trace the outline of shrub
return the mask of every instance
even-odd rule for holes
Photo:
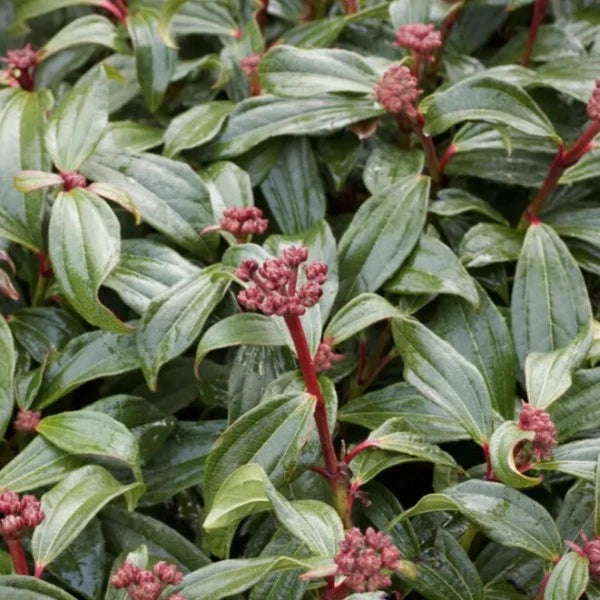
[[[600,325],[596,319],[600,286],[600,153],[594,146],[600,127],[600,8],[589,0],[340,0],[0,0],[0,434],[3,438],[0,476],[0,598],[22,600],[217,600],[224,597],[284,600],[419,600],[596,600],[600,598]]]

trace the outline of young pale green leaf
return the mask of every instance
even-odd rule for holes
[[[49,583],[33,577],[25,577],[17,575],[0,575],[0,594],[6,598],[12,600],[76,600],[74,596]]]
[[[75,171],[90,157],[103,133],[108,121],[108,89],[106,76],[104,70],[100,69],[95,77],[88,82],[78,85],[63,97],[60,103],[53,112],[46,130],[45,141],[46,147],[56,167],[61,171],[69,172]]]
[[[368,190],[374,195],[384,195],[391,191],[403,178],[421,173],[424,166],[424,155],[422,151],[414,149],[408,150],[381,143],[370,153],[363,172],[363,180]]]
[[[177,54],[173,49],[166,46],[160,36],[159,30],[158,13],[154,10],[147,8],[143,8],[127,18],[127,26],[132,42],[135,55],[137,76],[145,101],[152,112],[156,112],[162,102],[165,93],[175,70]]]
[[[185,351],[199,335],[207,319],[226,293],[231,280],[224,273],[221,265],[217,264],[206,268],[169,288],[152,300],[142,316],[137,333],[137,345],[143,371],[150,389],[155,390],[159,370],[162,365]]]
[[[143,486],[140,482],[122,486],[106,469],[92,465],[74,471],[49,491],[42,496],[41,502],[46,518],[35,530],[32,540],[32,551],[37,569],[43,569],[63,552],[101,509],[109,502],[118,496],[125,495],[132,510],[135,503],[134,498]]]
[[[533,441],[536,432],[522,430],[514,421],[506,421],[494,431],[489,443],[489,451],[492,467],[499,480],[507,485],[517,489],[531,487],[541,483],[541,477],[532,477],[525,475],[519,471],[515,463],[515,451],[521,442]]]
[[[285,482],[295,470],[301,450],[306,445],[316,399],[307,393],[292,392],[267,399],[243,415],[222,434],[213,447],[206,461],[205,472],[204,490],[207,506],[211,506],[218,489],[228,476],[239,467],[251,461],[261,466],[276,486]]]
[[[438,443],[466,439],[467,435],[457,419],[453,418],[449,413],[427,399],[413,387],[403,382],[394,384],[351,400],[341,408],[338,417],[340,421],[352,423],[371,429],[375,429],[381,426],[390,419],[401,418],[410,424],[411,430],[423,436],[431,443]]]
[[[416,564],[416,571],[413,577],[402,577],[409,585],[426,598],[433,600],[483,600],[488,597],[484,593],[483,584],[475,566],[459,543],[449,532],[440,528],[437,532],[433,547]]]
[[[87,186],[87,190],[105,199],[113,202],[128,212],[134,217],[135,223],[138,226],[141,222],[141,215],[133,199],[124,191],[119,187],[107,182],[92,182]]]
[[[70,341],[64,348],[59,355],[48,363],[40,393],[36,401],[36,408],[42,408],[52,403],[83,383],[97,378],[126,372],[139,368],[139,357],[137,351],[135,334],[115,334],[103,331],[92,331],[79,336]]]
[[[385,196],[373,196],[361,205],[342,237],[339,246],[339,265],[340,291],[336,303],[341,306],[360,293],[376,291],[403,263],[419,239],[425,221],[430,183],[429,177],[413,176],[403,180]]]
[[[403,418],[389,419],[379,428],[371,432],[367,440],[373,445],[358,454],[350,463],[353,474],[352,481],[361,487],[381,472],[392,466],[410,462],[424,461],[443,466],[458,471],[463,471],[452,457],[437,446],[427,442],[425,437],[412,432],[408,423]]]
[[[521,493],[500,483],[477,480],[470,480],[447,489],[443,494],[431,494],[424,497],[412,508],[401,515],[401,519],[439,510],[460,512],[468,519],[478,525],[487,536],[498,543],[512,547],[521,548],[546,560],[552,560],[558,557],[562,544],[559,533],[552,518],[543,506]]]
[[[420,107],[425,116],[427,133],[433,136],[440,134],[457,124],[466,121],[481,121],[508,126],[529,135],[548,138],[558,141],[560,139],[549,119],[525,91],[516,85],[494,78],[477,75],[431,95],[421,102]]]
[[[459,254],[461,260],[468,268],[481,267],[492,264],[517,261],[523,244],[523,234],[516,230],[500,224],[479,223],[466,232],[460,243]]]
[[[53,100],[49,90],[30,93],[22,90],[4,89],[0,91],[0,143],[2,150],[0,157],[0,236],[21,244],[34,251],[42,249],[42,222],[44,211],[44,196],[39,193],[30,193],[25,200],[22,194],[14,187],[14,177],[17,172],[23,170],[50,170],[50,164],[43,148],[43,130],[47,112],[52,105]]]
[[[280,346],[286,345],[292,346],[291,338],[281,318],[277,317],[268,317],[254,313],[240,313],[221,320],[216,323],[206,331],[200,340],[196,354],[196,368],[208,353],[216,349],[239,345]]]
[[[149,553],[154,558],[176,564],[184,572],[192,571],[209,564],[209,560],[197,546],[175,530],[162,522],[140,512],[131,512],[109,505],[103,509],[100,515],[103,531],[109,550],[114,554],[132,551],[141,544],[147,546]]]
[[[578,600],[583,596],[589,581],[589,559],[574,552],[569,552],[561,558],[559,563],[554,567],[546,585],[543,598],[545,600]]]
[[[592,318],[590,303],[583,278],[575,261],[565,245],[549,226],[542,224],[529,226],[516,269],[511,305],[512,330],[519,363],[524,366],[526,356],[532,352],[551,352],[570,343],[582,327],[587,326]],[[561,281],[562,285],[552,285],[550,281]]]
[[[217,600],[235,595],[250,589],[270,573],[300,568],[308,568],[311,564],[301,559],[295,559],[284,556],[279,557],[223,560],[204,567],[186,576],[182,585],[178,589],[184,597],[195,600]]]
[[[573,373],[585,359],[592,342],[591,320],[567,346],[547,353],[531,353],[526,357],[525,366],[525,379],[527,391],[528,402],[538,408],[546,409],[566,392],[571,386]]]
[[[165,156],[172,157],[184,150],[197,147],[210,141],[218,134],[231,111],[235,107],[235,103],[228,101],[212,101],[193,107],[172,119],[164,134],[165,147],[164,152]]]
[[[120,250],[120,225],[115,215],[100,198],[93,193],[81,188],[75,188],[69,192],[61,192],[53,205],[49,228],[49,254],[59,288],[73,307],[89,322],[101,328],[116,332],[129,332],[132,328],[119,320],[110,310],[100,303],[98,296],[99,288],[117,264]]]
[[[540,470],[555,471],[568,474],[587,481],[593,483],[595,480],[597,462],[600,451],[600,440],[597,438],[590,438],[559,445],[553,451],[551,459],[539,463],[535,466]]]
[[[29,170],[17,172],[14,178],[14,184],[16,190],[23,193],[30,192],[45,188],[64,184],[61,176],[55,173],[48,173],[43,171]]]
[[[391,278],[385,285],[385,290],[390,293],[397,294],[447,294],[460,296],[475,306],[479,305],[479,295],[475,282],[449,247],[440,241],[428,235],[423,235],[403,266]]]
[[[488,440],[492,432],[492,406],[487,386],[479,370],[446,342],[416,320],[407,318],[393,322],[392,329],[396,346],[404,361],[406,381],[413,385],[426,397],[458,420],[467,432],[476,442],[483,444]]]
[[[373,100],[366,98],[349,98],[332,94],[308,98],[299,103],[297,99],[280,98],[270,95],[247,99],[239,103],[230,115],[226,125],[221,133],[205,150],[205,155],[212,160],[237,156],[251,149],[260,143],[272,137],[287,135],[312,135],[330,133],[341,129],[350,124],[379,116],[384,112]]]
[[[116,51],[126,49],[120,39],[115,25],[106,17],[99,15],[87,15],[74,20],[66,25],[47,42],[44,46],[41,58],[42,61],[46,60],[51,56],[68,48],[75,46],[86,45],[91,44],[103,46]]]
[[[335,314],[331,319],[323,335],[324,339],[330,339],[332,345],[336,345],[344,341],[378,321],[400,317],[403,315],[393,305],[379,295],[371,293],[363,293],[352,299]]]
[[[309,229],[325,217],[326,203],[325,190],[319,174],[319,170],[313,149],[308,138],[304,137],[283,139],[282,147],[278,157],[265,180],[261,183],[261,189],[271,212],[281,231],[285,234],[297,234]]]
[[[493,407],[507,419],[513,419],[515,407],[516,355],[510,331],[503,316],[484,290],[477,286],[479,300],[477,308],[460,298],[452,297],[443,298],[438,304],[434,315],[427,323],[430,328],[469,361],[478,368],[484,379],[490,395]]]
[[[573,376],[572,384],[568,391],[561,397],[560,402],[553,403],[549,408],[549,412],[557,428],[558,436],[560,443],[574,438],[590,436],[594,430],[600,427],[600,406],[595,400],[600,393],[600,367],[577,371]]]
[[[173,242],[203,259],[211,259],[218,237],[213,235],[198,235],[199,230],[214,223],[208,192],[200,179],[188,165],[150,154],[136,154],[124,152],[103,152],[94,154],[93,159],[87,162],[81,170],[85,175],[95,181],[110,182],[129,194],[141,213],[142,219]]]
[[[117,292],[125,304],[140,314],[146,310],[149,304],[155,297],[184,279],[199,272],[200,268],[184,258],[176,251],[161,243],[150,239],[132,239],[122,241],[119,263],[106,280],[104,286],[109,287]]]
[[[13,337],[10,328],[2,315],[0,315],[0,354],[3,358],[0,364],[0,435],[3,436],[11,419],[15,401],[14,392],[14,387],[15,383],[14,376],[17,358],[17,353],[15,347]]]
[[[443,217],[451,217],[468,213],[473,212],[487,217],[501,225],[509,225],[508,220],[498,211],[489,204],[480,198],[464,190],[456,188],[449,188],[440,191],[437,196],[437,200],[432,203],[429,208],[429,212]]]
[[[335,92],[371,94],[379,76],[360,54],[338,49],[325,49],[305,50],[283,45],[275,45],[261,60],[259,65],[260,86],[268,93],[285,97],[306,97]]]
[[[124,462],[129,465],[137,480],[142,480],[139,450],[137,442],[128,428],[108,415],[90,410],[65,412],[46,417],[42,419],[36,429],[38,433],[59,448],[69,453],[79,455],[95,455],[115,459]]]

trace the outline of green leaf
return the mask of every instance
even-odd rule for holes
[[[15,18],[17,22],[24,21],[61,8],[77,5],[93,5],[100,6],[103,0],[21,0],[16,7]]]
[[[276,487],[290,479],[295,470],[301,450],[307,442],[308,432],[313,425],[312,419],[316,398],[306,393],[291,392],[286,394],[267,399],[243,415],[222,434],[213,447],[206,462],[205,471],[204,491],[207,505],[211,507],[214,496],[224,480],[239,467],[251,461],[261,465]]]
[[[590,438],[559,445],[554,449],[550,460],[543,461],[537,464],[536,468],[540,470],[557,471],[591,482],[595,481],[596,468],[600,449],[600,441],[596,438]]]
[[[128,503],[132,503],[131,495],[137,493],[142,485],[138,483],[123,485],[113,478],[111,474],[100,466],[85,466],[71,473],[57,485],[42,496],[41,502],[46,518],[35,530],[32,540],[32,552],[37,568],[44,568],[62,553],[76,538],[83,529],[106,504],[118,496],[124,495],[128,496]]]
[[[107,330],[117,332],[131,331],[131,327],[120,321],[110,310],[100,303],[98,296],[99,288],[117,264],[120,250],[120,225],[115,215],[100,198],[93,193],[81,188],[75,188],[69,192],[60,192],[53,206],[49,229],[49,254],[57,282],[61,291],[76,311],[89,322]]]
[[[403,25],[418,23],[440,22],[451,12],[457,8],[450,6],[443,0],[394,0],[389,6],[389,11],[393,27],[396,29]]]
[[[294,559],[283,556],[278,557],[223,560],[204,567],[186,576],[182,585],[179,590],[182,595],[193,600],[217,600],[237,594],[252,588],[268,574],[273,572],[309,566],[300,559]]]
[[[21,244],[34,251],[42,249],[42,222],[44,206],[44,195],[38,192],[28,194],[26,198],[15,189],[14,182],[15,173],[22,170],[50,170],[50,165],[43,146],[43,130],[47,112],[52,104],[52,95],[47,91],[29,93],[21,90],[5,89],[0,91],[0,143],[3,150],[0,156],[0,236]]]
[[[477,570],[460,544],[450,533],[443,529],[438,529],[433,547],[416,564],[416,570],[415,577],[404,578],[410,586],[425,597],[431,600],[484,600],[483,584]]]
[[[566,346],[552,352],[544,353],[530,353],[527,357],[525,363],[525,374],[528,402],[538,408],[546,409],[566,392],[572,384],[572,375],[585,359],[592,342],[592,330],[591,322],[586,326],[582,327],[580,333]]]
[[[285,345],[292,346],[292,342],[282,318],[278,317],[269,317],[254,313],[239,313],[221,320],[216,323],[206,331],[200,340],[196,354],[196,368],[208,353],[217,349],[239,345],[278,346]]]
[[[173,242],[203,259],[211,259],[218,237],[209,235],[199,235],[199,231],[205,227],[214,224],[208,193],[201,180],[188,165],[150,154],[135,154],[123,152],[95,154],[92,160],[88,161],[80,171],[95,181],[104,181],[112,183],[128,193],[141,213],[142,219]]]
[[[126,121],[113,121],[108,124],[96,148],[96,152],[142,152],[161,144],[163,140],[163,130],[143,123],[139,123],[125,120]]]
[[[456,188],[448,188],[438,192],[437,200],[432,203],[429,208],[429,212],[443,217],[451,217],[467,213],[474,212],[487,217],[500,224],[508,226],[509,222],[500,212],[496,210],[489,204],[480,198],[464,190]]]
[[[569,344],[577,334],[579,330],[590,322],[592,316],[587,292],[583,278],[575,261],[564,244],[549,226],[541,224],[529,226],[516,269],[511,305],[512,329],[520,365],[524,365],[526,356],[532,352],[550,352]],[[554,285],[550,282],[560,281],[562,285]]]
[[[231,110],[235,107],[235,103],[228,101],[212,101],[193,107],[172,119],[164,134],[164,140],[165,144],[164,155],[171,158],[183,150],[197,147],[210,141],[218,134]]]
[[[311,228],[325,216],[326,200],[323,184],[321,180],[315,155],[307,137],[285,139],[278,157],[265,180],[261,183],[261,189],[271,212],[283,234],[296,234]]]
[[[67,344],[59,355],[48,363],[40,393],[36,401],[36,408],[44,408],[83,383],[97,378],[126,372],[139,368],[139,359],[137,351],[135,334],[115,334],[103,331],[92,331],[76,337]]]
[[[329,17],[315,20],[297,25],[285,31],[281,38],[282,43],[298,48],[311,49],[328,47],[334,44],[342,31],[347,21],[347,17],[341,16],[329,16]]]
[[[136,336],[139,355],[143,372],[150,389],[155,390],[159,370],[162,365],[185,351],[199,335],[207,319],[226,293],[230,280],[223,272],[222,265],[216,264],[190,276],[164,291],[153,299],[142,316]]]
[[[16,366],[17,356],[11,331],[3,316],[0,314],[0,354],[3,358],[0,364],[0,436],[4,436],[12,415],[15,401],[14,394],[14,374]]]
[[[427,398],[456,418],[475,441],[483,445],[492,433],[492,409],[490,396],[485,381],[477,368],[460,354],[450,345],[414,319],[407,318],[393,322],[392,329],[396,346],[404,361],[406,381],[413,385]]]
[[[2,575],[0,578],[0,593],[11,600],[76,600],[73,596],[53,585],[40,579],[15,575]]]
[[[557,209],[548,211],[543,214],[544,222],[550,224],[555,232],[562,237],[572,238],[583,241],[596,247],[600,247],[600,241],[598,237],[600,230],[600,205],[587,202],[579,202],[573,201],[568,203],[568,206],[559,206]],[[589,156],[589,153],[583,156],[585,157]]]
[[[395,307],[382,297],[372,293],[363,293],[352,299],[332,317],[322,337],[331,340],[331,345],[336,345],[344,341],[373,324],[382,320],[400,317],[401,313]]]
[[[220,161],[209,165],[200,171],[200,176],[208,190],[215,222],[219,221],[225,209],[233,207],[254,206],[253,185],[249,173],[238,166],[234,163],[226,161]],[[231,235],[231,242],[235,241]]]
[[[411,509],[402,514],[401,519],[439,510],[450,511],[458,511],[481,528],[484,533],[493,540],[510,547],[522,548],[546,560],[552,560],[559,555],[562,544],[559,533],[553,520],[544,507],[523,494],[500,483],[477,480],[470,480],[447,489],[443,494],[431,494],[424,497]]]
[[[385,196],[373,196],[361,205],[339,242],[339,266],[340,290],[337,300],[339,306],[361,293],[376,291],[403,263],[419,239],[425,221],[430,183],[429,177],[413,176],[405,179]]]
[[[333,95],[326,95],[306,99],[299,103],[296,99],[278,98],[270,94],[241,101],[232,112],[222,133],[206,148],[205,153],[212,160],[237,156],[251,149],[260,143],[275,136],[292,135],[313,135],[330,133],[339,130],[352,123],[376,117],[382,114],[382,110],[371,100],[366,98],[349,98]]]
[[[100,69],[95,77],[84,83],[77,86],[64,96],[58,106],[54,109],[46,130],[45,141],[46,147],[56,167],[61,171],[69,172],[75,171],[89,158],[99,141],[108,122],[108,87],[104,70]],[[81,127],[81,123],[86,123],[85,127]]]
[[[400,149],[390,145],[381,143],[370,154],[363,171],[363,180],[368,190],[374,195],[386,195],[403,179],[408,176],[420,174],[424,166],[424,153],[420,150],[412,150]]]
[[[152,112],[156,112],[161,104],[167,88],[174,73],[177,59],[177,54],[173,49],[166,46],[160,36],[159,29],[158,13],[154,10],[145,8],[127,18],[127,26],[132,42],[136,60],[137,77],[146,103]]]
[[[125,304],[140,314],[144,312],[154,298],[176,284],[200,271],[199,267],[182,257],[178,252],[159,242],[151,239],[132,239],[122,241],[119,263],[105,281],[105,286],[111,288],[117,292]]]
[[[474,281],[449,247],[440,241],[428,235],[423,235],[407,260],[397,273],[385,284],[386,292],[397,294],[448,294],[460,296],[475,306],[479,303],[479,295]]]
[[[371,94],[379,76],[360,55],[345,50],[333,49],[325,49],[305,50],[283,45],[276,45],[262,58],[259,64],[260,85],[267,93],[287,97],[306,97],[335,92]]]
[[[361,487],[381,472],[392,466],[406,463],[423,461],[444,466],[457,471],[463,471],[450,455],[431,443],[427,442],[425,437],[414,433],[404,419],[389,419],[379,428],[371,432],[367,439],[373,445],[358,454],[349,464],[353,474],[352,481]]]
[[[139,450],[137,442],[128,428],[108,415],[90,410],[65,412],[49,416],[42,419],[36,429],[38,433],[59,448],[72,454],[93,455],[110,458],[125,462],[132,470],[138,481],[142,480]]]
[[[516,371],[516,356],[510,331],[502,314],[481,287],[477,285],[479,306],[475,307],[460,298],[450,297],[443,298],[438,304],[432,319],[428,321],[429,327],[476,367],[483,376],[494,408],[507,419],[514,418]]]
[[[516,447],[522,442],[532,442],[535,436],[535,432],[522,430],[514,421],[506,421],[494,431],[489,444],[489,450],[492,467],[499,480],[508,485],[516,489],[531,487],[537,485],[541,482],[541,478],[527,476],[519,472],[514,460]]]
[[[536,83],[551,87],[586,104],[592,94],[600,67],[600,58],[596,56],[587,56],[585,57],[566,58],[549,62],[536,69]]]
[[[235,19],[239,18],[237,8],[226,0],[208,3],[201,0],[187,1],[176,13],[173,20],[173,28],[178,37],[186,35],[201,34],[237,37],[240,33],[240,29]]]
[[[110,20],[103,16],[99,15],[87,15],[74,20],[66,25],[45,44],[43,49],[42,60],[46,60],[51,56],[67,48],[80,45],[93,44],[103,46],[116,51],[122,49],[123,44],[120,40],[115,26]]]
[[[544,593],[544,600],[579,600],[583,595],[586,589],[589,579],[589,559],[574,552],[569,552],[561,558],[559,563],[554,568],[547,583]]]
[[[30,192],[49,187],[51,187],[64,184],[60,175],[53,173],[48,173],[43,171],[29,170],[24,171],[19,171],[14,178],[14,185],[16,190],[23,193]]]
[[[152,557],[175,564],[183,571],[192,571],[206,565],[210,562],[197,546],[175,530],[160,521],[138,512],[131,512],[108,505],[100,514],[102,526],[108,548],[114,554],[133,551],[141,544],[146,545]]]
[[[481,267],[492,264],[517,261],[523,245],[523,234],[519,231],[500,224],[479,223],[467,231],[461,241],[459,248],[460,260],[469,268]]]
[[[410,425],[412,430],[426,437],[428,441],[435,443],[465,439],[466,435],[458,420],[442,409],[437,404],[433,404],[414,388],[405,383],[397,383],[351,400],[341,408],[337,418],[341,421],[357,424],[370,429],[376,429],[390,419],[397,418],[404,418]]]
[[[459,82],[446,89],[428,96],[420,105],[420,110],[424,113],[426,121],[426,132],[433,136],[440,134],[457,124],[466,121],[482,121],[509,126],[525,134],[559,140],[552,124],[543,112],[525,91],[515,85],[499,79],[478,75]]]
[[[600,174],[600,151],[594,148],[584,154],[580,160],[566,170],[559,181],[560,184],[570,184],[598,177]],[[581,225],[585,225],[585,221],[581,221]],[[568,212],[566,217],[569,217]]]
[[[79,458],[62,451],[40,436],[37,436],[0,471],[0,488],[9,489],[17,493],[34,490],[44,486],[51,485],[64,478],[67,474],[83,465],[83,461]]]

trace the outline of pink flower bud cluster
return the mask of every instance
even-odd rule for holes
[[[589,560],[589,574],[593,580],[600,582],[600,538],[597,537],[590,542],[582,530],[580,534],[583,541],[583,546],[579,546],[573,542],[567,541],[565,543],[568,547]]]
[[[332,363],[344,359],[344,354],[335,353],[332,348],[330,341],[327,339],[320,343],[318,348],[313,358],[313,361],[317,372],[323,372],[332,368]]]
[[[74,188],[80,187],[85,188],[87,184],[86,178],[82,175],[76,172],[67,172],[61,171],[60,173],[63,183],[63,191],[69,191]]]
[[[0,513],[4,513],[4,517],[0,519],[0,535],[7,540],[11,540],[20,539],[27,530],[34,528],[44,520],[45,516],[41,508],[40,502],[33,495],[25,495],[21,497],[17,494],[8,490],[0,493]]]
[[[420,96],[424,92],[418,86],[418,79],[412,75],[408,67],[398,65],[390,67],[385,73],[375,87],[375,93],[378,101],[386,111],[392,114],[399,115],[403,114],[412,119],[416,118],[418,115],[416,104]]]
[[[35,432],[41,418],[41,411],[20,410],[20,408],[14,421],[14,427],[16,431],[27,433],[31,433]]]
[[[226,209],[223,213],[220,223],[220,228],[231,233],[237,237],[245,237],[254,233],[263,234],[266,230],[268,226],[268,220],[264,218],[262,210],[256,207],[234,207]]]
[[[533,453],[538,460],[541,460],[550,457],[553,449],[557,445],[556,432],[556,428],[548,413],[542,409],[536,408],[527,403],[523,403],[519,418],[518,425],[522,430],[535,432],[535,436],[532,444]]]
[[[112,586],[117,589],[126,589],[131,600],[158,600],[166,587],[170,585],[179,585],[183,579],[183,575],[175,565],[161,561],[156,564],[152,570],[145,570],[129,562],[125,562],[114,574],[111,580]],[[172,594],[165,600],[187,600],[180,594]]]
[[[600,121],[600,79],[596,81],[596,86],[588,102],[587,107],[587,113],[590,120],[595,121]]]
[[[340,550],[334,558],[338,573],[346,576],[345,583],[350,589],[357,592],[374,591],[381,590],[391,585],[391,577],[384,571],[394,571],[402,554],[393,544],[390,537],[369,527],[363,535],[358,528],[352,528],[340,544]]]
[[[20,87],[27,90],[32,90],[35,72],[39,64],[39,55],[33,49],[29,43],[24,48],[15,50],[8,50],[6,57],[1,57],[0,61],[7,64],[7,72],[9,85],[13,87]]]
[[[262,58],[261,53],[254,53],[242,59],[240,63],[241,68],[244,73],[249,77],[256,75],[258,71],[258,67]]]
[[[290,246],[282,251],[281,258],[265,260],[261,265],[253,259],[244,260],[236,272],[237,276],[244,282],[252,282],[256,284],[238,293],[238,300],[242,305],[251,310],[259,310],[268,316],[301,315],[305,313],[306,309],[316,304],[322,296],[322,285],[326,282],[328,268],[326,264],[320,261],[315,261],[303,267],[307,282],[301,286],[297,287],[298,270],[300,265],[308,259],[308,248],[301,246]]]
[[[395,45],[411,50],[429,62],[433,62],[437,51],[442,45],[441,33],[431,24],[417,23],[419,24],[409,24],[401,26],[396,33],[396,38]]]

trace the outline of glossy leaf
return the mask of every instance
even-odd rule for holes
[[[373,151],[366,162],[363,174],[363,178],[366,188],[374,195],[382,195],[387,193],[405,177],[421,173],[424,165],[424,153],[419,150],[404,150],[385,144],[380,144]]]
[[[553,569],[544,592],[544,600],[579,600],[583,595],[586,589],[589,579],[588,569],[590,564],[588,559],[574,552],[568,552]]]
[[[466,266],[471,268],[484,266],[497,263],[512,262],[518,259],[523,243],[523,235],[519,232],[504,225],[481,223],[471,228],[464,236],[460,243],[459,252],[461,260]]]
[[[3,436],[12,415],[14,404],[14,375],[17,358],[13,337],[10,329],[4,318],[0,314],[0,353],[3,357],[0,367],[0,434]]]
[[[0,575],[0,592],[12,600],[75,600],[74,596],[45,581],[31,577],[26,577],[15,575]]]

